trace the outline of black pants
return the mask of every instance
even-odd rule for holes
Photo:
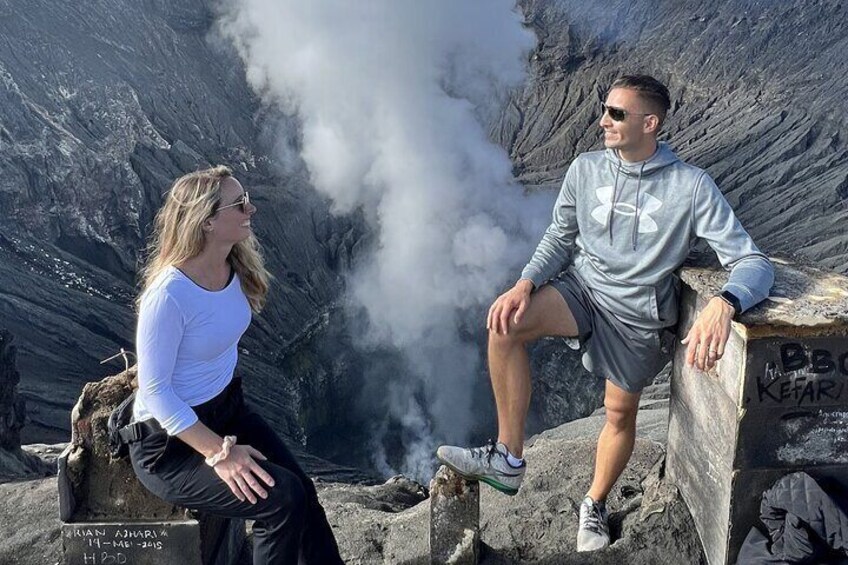
[[[152,493],[170,503],[207,513],[226,517],[254,520],[254,565],[303,563],[321,565],[342,563],[335,539],[319,501],[312,481],[304,474],[291,453],[266,422],[244,403],[239,377],[235,378],[222,393],[213,399],[194,408],[201,422],[220,435],[236,435],[239,443],[251,445],[267,457],[267,461],[257,461],[274,479],[275,485],[269,488],[266,500],[257,496],[257,504],[239,501],[224,481],[204,461],[203,456],[176,437],[171,437],[163,430],[155,431],[130,445],[130,456],[137,478]]]

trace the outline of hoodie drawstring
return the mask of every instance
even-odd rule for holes
[[[618,192],[617,182],[619,178],[619,174],[621,170],[620,161],[617,165],[616,172],[611,200],[611,205],[608,213],[607,222],[608,227],[609,231],[609,237],[610,245],[612,245],[613,237],[612,224],[614,216],[614,212],[617,201],[617,190]]]
[[[643,162],[640,168],[637,183],[635,207],[635,215],[632,232],[632,248],[635,252],[637,243],[639,219],[641,209],[640,206],[640,190],[641,180],[646,162]]]

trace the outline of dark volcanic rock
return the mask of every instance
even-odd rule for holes
[[[0,330],[0,448],[9,451],[20,449],[20,431],[25,422],[25,401],[17,393],[17,387],[20,377],[16,367],[16,349],[12,342],[12,335],[7,330]]]
[[[55,467],[39,457],[21,449],[20,432],[25,423],[25,401],[18,393],[17,388],[19,376],[16,366],[16,347],[12,344],[13,338],[8,331],[0,329],[0,483],[11,480],[46,476],[54,472]]]
[[[282,178],[267,156],[279,117],[262,108],[246,82],[240,59],[214,32],[212,5],[203,0],[174,4],[162,1],[67,4],[13,1],[0,5],[0,95],[0,280],[0,324],[18,336],[22,395],[27,398],[31,423],[24,431],[24,441],[67,441],[70,409],[87,379],[109,372],[97,363],[122,348],[133,349],[135,270],[152,218],[171,180],[185,172],[217,163],[229,164],[251,192],[260,210],[253,225],[265,247],[269,268],[277,276],[267,310],[256,320],[243,342],[247,389],[279,431],[301,441],[306,435],[298,414],[305,399],[295,379],[277,369],[277,356],[317,324],[342,288],[339,270],[348,264],[362,231],[357,220],[331,218],[327,204],[308,186],[305,173]],[[313,360],[314,365],[330,364],[334,352],[322,350]]]
[[[665,136],[681,157],[710,171],[751,234],[766,252],[790,255],[848,273],[848,241],[844,229],[848,190],[848,149],[844,137],[848,116],[833,109],[844,105],[848,61],[841,55],[848,47],[848,8],[838,0],[811,3],[798,0],[785,2],[696,0],[659,4],[645,0],[598,4],[579,0],[521,0],[526,21],[539,37],[539,47],[531,58],[531,78],[509,106],[491,132],[510,151],[518,177],[526,184],[557,187],[570,161],[579,152],[601,147],[599,101],[614,78],[627,72],[647,72],[668,83],[673,99]]]
[[[580,351],[571,347],[579,347],[576,340],[570,340],[570,347],[563,338],[548,338],[537,341],[530,349],[531,359],[532,385],[531,410],[528,417],[527,428],[529,435],[590,414],[598,407],[602,405],[605,385],[604,379],[597,377],[586,371],[582,365]]]

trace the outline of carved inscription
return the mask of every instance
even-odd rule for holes
[[[765,360],[761,371],[756,380],[756,396],[749,395],[746,399],[746,403],[752,402],[776,404],[791,406],[803,406],[848,401],[848,351],[835,352],[822,348],[808,348],[800,343],[788,342],[780,345],[778,359]]]
[[[70,524],[63,526],[65,563],[87,565],[131,565],[135,563],[183,563],[186,556],[186,550],[195,546],[199,549],[196,522],[193,527],[182,524],[175,527],[164,524],[149,524],[100,524],[90,527],[80,524]]]

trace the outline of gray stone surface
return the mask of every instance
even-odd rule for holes
[[[113,523],[62,523],[63,565],[201,565],[200,525],[194,520],[176,521]]]
[[[746,326],[746,336],[783,335],[848,334],[848,278],[842,274],[805,265],[800,265],[777,259],[775,263],[775,281],[768,300],[741,315],[738,320]],[[726,272],[709,268],[688,267],[681,270],[681,280],[703,297],[712,297],[719,291],[729,276]]]
[[[657,423],[668,419],[668,410],[663,404],[667,385],[661,385],[647,393],[637,429],[640,436],[630,465],[610,496],[614,544],[608,549],[588,556],[574,553],[577,523],[577,505],[589,486],[598,424],[604,416],[600,413],[540,434],[526,451],[529,464],[527,477],[518,496],[507,497],[485,486],[481,487],[481,564],[525,562],[579,564],[644,565],[660,563],[705,564],[691,517],[675,490],[663,480],[664,450],[656,428]],[[429,500],[417,503],[424,489],[398,477],[378,487],[373,487],[318,482],[318,491],[347,564],[429,564]],[[10,565],[39,565],[56,562],[60,543],[55,479],[0,485],[0,560],[11,558]],[[9,517],[22,515],[21,527]]]

